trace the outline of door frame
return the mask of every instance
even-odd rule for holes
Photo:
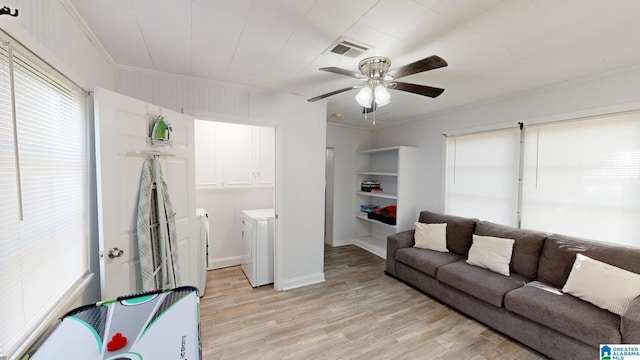
[[[198,120],[205,120],[255,126],[270,127],[274,127],[275,145],[275,173],[274,196],[274,208],[275,212],[274,231],[274,290],[279,291],[283,290],[282,285],[282,270],[283,266],[282,261],[283,257],[282,252],[283,241],[281,227],[278,214],[284,212],[282,187],[283,179],[282,142],[281,121],[269,119],[239,116],[187,109],[183,109],[183,114],[190,116]]]

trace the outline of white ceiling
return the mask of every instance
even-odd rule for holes
[[[445,92],[435,99],[398,91],[391,91],[391,103],[377,111],[377,122],[382,125],[424,117],[434,113],[640,65],[640,1],[634,0],[160,0],[70,0],[117,64],[197,77],[262,88],[273,92],[296,94],[308,98],[360,83],[356,79],[320,71],[320,67],[334,66],[356,71],[358,61],[366,56],[381,55],[392,59],[391,69],[435,54],[445,59],[450,66],[402,78],[403,81],[445,88]],[[328,121],[364,127],[371,126],[371,118],[365,120],[354,98],[356,90],[328,97]],[[341,36],[373,47],[357,59],[342,57],[326,51]],[[330,115],[338,112],[344,115],[339,121]]]

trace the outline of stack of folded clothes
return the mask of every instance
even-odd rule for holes
[[[396,225],[396,206],[392,205],[377,209],[368,213],[367,216],[370,219],[376,220],[390,225]]]
[[[361,214],[367,216],[368,213],[375,210],[379,208],[379,206],[377,205],[367,204],[369,205],[361,205]]]

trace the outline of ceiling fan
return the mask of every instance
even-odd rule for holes
[[[447,62],[438,56],[434,55],[389,71],[391,63],[390,59],[378,56],[366,58],[360,61],[358,65],[360,73],[336,67],[325,67],[318,70],[330,72],[355,78],[367,83],[363,85],[356,85],[340,89],[308,99],[307,101],[312,102],[344,92],[355,89],[362,89],[356,96],[356,100],[363,108],[364,113],[372,112],[378,107],[384,106],[390,102],[390,96],[387,89],[391,89],[403,91],[434,98],[443,93],[444,89],[440,88],[396,81],[396,79],[414,74],[447,66]]]

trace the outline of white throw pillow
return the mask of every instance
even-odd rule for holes
[[[581,254],[577,254],[571,271],[562,291],[575,296],[618,315],[622,315],[636,297],[640,296],[640,275],[585,256]]]
[[[513,247],[515,240],[488,236],[481,236],[473,234],[473,240],[472,245],[469,251],[468,258],[466,262],[471,265],[482,267],[506,276],[510,276],[510,272],[509,268]]]
[[[415,224],[415,233],[414,237],[415,241],[415,247],[443,252],[448,252],[446,240],[446,223],[438,224],[429,224],[417,222]]]

